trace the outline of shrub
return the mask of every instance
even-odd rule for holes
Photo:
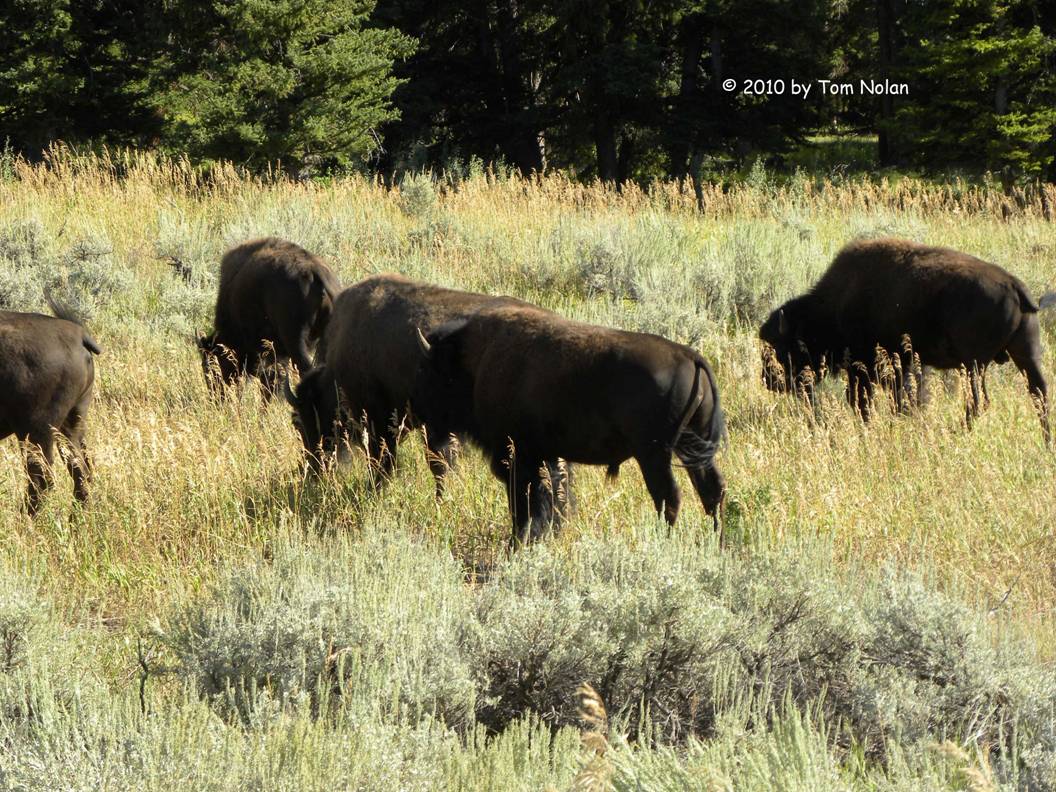
[[[439,201],[435,182],[431,175],[423,172],[406,175],[401,180],[399,185],[400,207],[409,216],[426,225],[431,220],[437,209]]]
[[[1009,641],[992,648],[993,635],[977,615],[908,575],[886,570],[870,585],[842,583],[807,563],[764,554],[745,559],[731,559],[650,541],[633,550],[617,542],[588,541],[569,557],[546,546],[518,555],[482,592],[475,606],[480,627],[472,653],[480,687],[478,717],[496,731],[525,710],[533,710],[555,726],[576,723],[574,688],[580,681],[592,684],[633,739],[647,723],[651,737],[667,742],[714,736],[724,714],[749,708],[748,726],[764,730],[786,702],[844,730],[845,739],[873,757],[887,756],[891,748],[918,749],[934,739],[968,740],[989,747],[996,768],[1009,777],[1018,772],[1053,783],[1050,773],[1056,745],[1052,738],[1056,677],[1031,659],[1025,647]],[[1013,736],[1032,750],[1013,763]]]
[[[315,713],[350,696],[369,699],[415,716],[432,713],[453,725],[465,724],[472,710],[472,684],[457,643],[465,593],[458,570],[450,560],[436,556],[408,539],[382,535],[333,553],[282,545],[270,564],[230,568],[206,594],[172,614],[161,637],[177,657],[180,670],[209,701],[250,721],[276,711],[307,706]]]
[[[10,221],[0,231],[0,309],[23,311],[40,310],[44,303],[43,288],[49,277],[53,265],[52,240],[41,222],[35,218]]]
[[[88,318],[96,314],[99,307],[108,303],[117,295],[129,289],[134,281],[131,272],[115,261],[113,247],[105,235],[92,233],[79,237],[60,256],[57,272],[51,283],[47,284],[48,289],[73,307],[79,315]]]
[[[105,235],[89,233],[78,236],[69,247],[60,251],[38,219],[11,222],[0,231],[0,308],[22,311],[40,311],[44,309],[45,295],[50,294],[67,304],[83,317],[92,317],[99,307],[110,302],[116,294],[129,288],[132,282],[131,273],[114,260],[112,247]]]

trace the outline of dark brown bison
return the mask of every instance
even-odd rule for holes
[[[81,501],[87,500],[90,469],[84,441],[85,419],[92,397],[94,374],[93,356],[102,352],[69,308],[51,302],[54,317],[32,313],[0,312],[0,440],[12,434],[24,445],[29,482],[27,507],[31,516],[38,511],[43,494],[51,485],[51,468],[54,460],[55,432],[68,440],[59,447],[73,480],[75,497]]]
[[[770,389],[780,391],[799,389],[811,395],[814,378],[825,372],[848,372],[848,400],[867,417],[876,382],[891,385],[900,406],[908,373],[914,370],[914,353],[922,366],[940,369],[966,368],[970,374],[972,391],[967,409],[969,422],[979,411],[981,377],[987,365],[1012,360],[1027,377],[1030,393],[1038,400],[1044,433],[1048,440],[1047,387],[1041,368],[1039,307],[1020,280],[1001,268],[961,252],[894,239],[854,241],[839,252],[826,272],[809,292],[790,301],[772,313],[759,332],[764,343],[764,380]]]
[[[325,331],[339,287],[336,277],[322,261],[296,244],[271,237],[244,243],[227,251],[222,260],[213,334],[198,339],[206,379],[213,394],[222,395],[225,388],[247,375],[259,377],[266,398],[271,398],[282,374],[275,364],[289,359],[302,375],[312,367],[311,350]]]
[[[334,455],[343,439],[353,431],[366,432],[365,448],[379,485],[392,473],[396,463],[396,448],[403,431],[420,423],[409,409],[413,386],[421,358],[417,336],[418,328],[429,330],[449,320],[463,316],[492,301],[510,300],[427,285],[392,274],[373,276],[344,290],[336,300],[332,317],[322,345],[325,351],[321,366],[304,375],[294,394],[288,387],[285,394],[295,410],[294,420],[313,466]],[[426,427],[429,466],[435,477],[438,497],[442,492],[443,477],[453,458],[452,438],[450,432],[435,432]]]
[[[490,459],[492,473],[505,483],[514,527],[513,543],[537,537],[548,524],[547,501],[552,484],[544,480],[559,458],[574,463],[607,466],[612,476],[626,459],[636,459],[657,510],[673,525],[679,511],[680,495],[671,466],[672,452],[682,461],[705,508],[718,530],[718,511],[724,495],[724,482],[713,460],[725,430],[715,378],[706,361],[696,351],[654,335],[621,331],[575,322],[529,305],[487,306],[468,317],[444,324],[421,339],[423,362],[415,392],[415,407],[436,430],[466,437],[478,444]]]

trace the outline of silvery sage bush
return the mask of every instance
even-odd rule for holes
[[[451,725],[463,724],[472,716],[473,688],[468,666],[458,650],[467,593],[455,563],[400,535],[378,535],[367,540],[326,550],[284,544],[276,548],[272,561],[228,568],[208,591],[176,611],[161,628],[161,639],[176,656],[179,671],[209,700],[249,721],[288,707],[307,707],[317,714],[350,698],[374,702],[383,708],[416,716],[433,714]]]
[[[950,596],[931,589],[913,575],[889,568],[841,580],[808,557],[785,558],[772,552],[737,557],[671,542],[645,541],[633,549],[619,540],[579,541],[571,553],[546,545],[518,555],[477,595],[470,653],[479,685],[477,717],[495,732],[529,709],[557,727],[576,723],[574,687],[585,680],[597,690],[627,735],[676,743],[712,737],[724,714],[745,710],[750,729],[763,729],[788,705],[815,713],[841,731],[837,738],[882,761],[893,750],[921,750],[936,739],[984,745],[1001,777],[1044,787],[1056,783],[1053,773],[1056,676],[1023,642],[997,637],[985,618]]]
[[[50,234],[37,218],[11,221],[0,230],[0,309],[38,312],[46,310],[46,295],[50,295],[71,307],[81,317],[90,318],[131,287],[133,279],[129,269],[117,261],[111,243],[104,233],[89,232],[75,236],[70,243],[64,246]]]

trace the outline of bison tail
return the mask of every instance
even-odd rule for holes
[[[67,303],[60,300],[50,293],[46,293],[45,298],[53,315],[57,318],[75,323],[84,329],[83,321],[77,312]],[[84,347],[93,354],[98,355],[102,354],[102,350],[98,343],[84,330],[82,341]]]
[[[719,391],[714,374],[709,365],[705,362],[702,366],[708,378],[712,394],[713,404],[713,409],[709,426],[709,433],[710,439],[717,443],[724,441],[727,436],[725,416],[724,412],[721,406]]]
[[[1038,301],[1039,309],[1043,310],[1056,304],[1056,292],[1048,292],[1041,297]]]
[[[711,466],[720,445],[726,436],[725,418],[721,407],[718,390],[714,375],[706,361],[700,358],[695,362],[695,371],[694,384],[691,399],[672,444],[672,448],[686,467]],[[686,431],[686,427],[704,400],[704,387],[710,388],[712,396],[712,410],[706,433],[702,435],[695,431]]]
[[[1038,313],[1041,307],[1031,296],[1024,285],[1017,280],[1015,285],[1019,296],[1020,308],[1023,313]]]
[[[65,302],[60,300],[48,291],[45,295],[46,301],[53,315],[57,318],[72,322],[79,325],[83,326],[83,322],[81,318],[72,306]]]

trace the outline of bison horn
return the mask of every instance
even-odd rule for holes
[[[779,309],[779,322],[778,331],[781,336],[784,336],[788,334],[788,323],[786,318],[784,309]]]
[[[299,407],[299,401],[296,395],[293,391],[290,384],[290,379],[288,373],[284,380],[283,394],[286,400],[294,407]]]
[[[431,345],[422,332],[420,328],[416,328],[417,337],[418,343],[424,355],[429,356],[431,352]]]

